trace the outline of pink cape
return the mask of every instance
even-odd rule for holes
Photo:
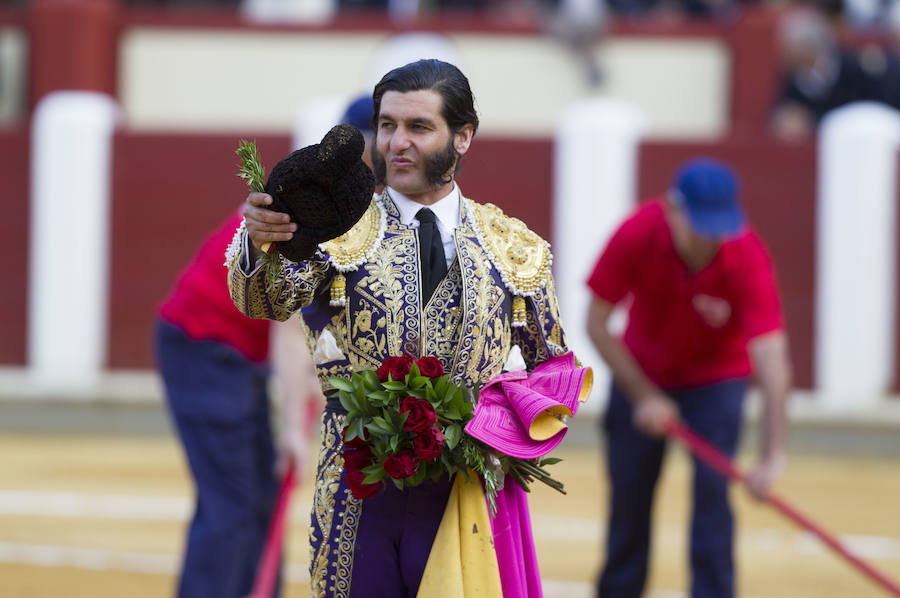
[[[539,598],[543,597],[540,573],[531,529],[529,509],[525,492],[513,480],[508,479],[503,489],[496,496],[497,514],[490,520],[504,598]]]
[[[465,432],[506,455],[524,459],[532,459],[546,455],[561,442],[567,430],[567,426],[552,418],[563,416],[575,416],[580,403],[586,399],[592,385],[592,374],[590,368],[578,368],[574,356],[569,352],[542,363],[530,373],[523,371],[506,372],[493,378],[481,389],[473,416],[466,426]],[[556,431],[547,436],[536,435],[535,423],[549,420],[556,421]]]
[[[530,374],[524,371],[504,373],[492,379],[481,390],[473,418],[466,427],[466,432],[506,455],[527,459],[538,458],[547,454],[560,443],[566,431],[565,424],[558,426],[559,430],[548,437],[533,437],[534,423],[539,417],[558,414],[575,415],[580,403],[586,399],[592,384],[591,368],[578,368],[574,356],[571,352],[552,359],[536,367]],[[539,598],[543,595],[526,494],[512,478],[508,477],[503,489],[496,497],[497,514],[490,520],[503,594],[507,598]]]

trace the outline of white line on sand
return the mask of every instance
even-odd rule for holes
[[[117,571],[135,573],[166,575],[173,575],[177,573],[180,561],[176,555],[166,554],[129,552],[72,547],[0,542],[0,563],[50,567],[67,567],[100,571]],[[547,598],[590,598],[594,592],[591,584],[567,581],[543,580],[544,593]],[[301,584],[308,583],[309,577],[306,565],[294,563],[288,563],[285,568],[284,575],[287,582]]]
[[[183,496],[155,496],[72,492],[0,490],[0,516],[19,516],[108,519],[182,522],[189,518],[193,500]],[[786,529],[749,528],[743,527],[738,530],[737,539],[742,546],[752,549],[777,550],[795,554],[821,553],[827,550],[813,535],[790,528]],[[535,515],[532,522],[535,537],[587,543],[600,542],[605,529],[599,519],[544,515]],[[900,561],[900,538],[873,535],[843,534],[838,537],[853,552],[862,558]],[[671,525],[662,527],[659,531],[663,543],[682,541],[683,531],[681,527]],[[296,502],[292,508],[292,523],[306,526],[310,504]]]

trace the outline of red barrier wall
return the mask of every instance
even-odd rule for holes
[[[701,21],[613,23],[612,36],[720,38],[732,51],[731,136],[719,144],[647,143],[641,148],[640,196],[647,196],[664,190],[679,161],[699,153],[721,158],[735,165],[743,178],[745,202],[751,218],[770,248],[779,274],[797,378],[800,386],[808,386],[812,378],[815,191],[815,149],[813,145],[781,146],[759,136],[777,83],[777,58],[773,44],[775,16],[770,10],[750,7],[732,24],[720,25]],[[230,174],[236,170],[235,135],[149,135],[123,133],[116,136],[113,183],[109,366],[116,368],[152,366],[150,335],[155,309],[204,236],[245,196],[244,183]],[[472,31],[501,34],[541,34],[540,23],[505,24],[466,15],[444,20],[429,18],[398,26],[383,15],[347,14],[324,26],[250,26],[233,11],[208,9],[180,12],[127,8],[109,0],[89,0],[81,5],[92,8],[68,29],[58,12],[41,20],[31,18],[50,5],[44,0],[26,9],[0,9],[0,23],[29,26],[32,44],[31,101],[46,90],[68,85],[70,75],[77,76],[78,87],[114,92],[115,58],[109,37],[136,25],[238,29],[396,32],[415,29],[449,32]],[[490,201],[527,222],[546,239],[551,232],[552,140],[477,138],[459,180],[465,194],[479,201]],[[0,364],[24,364],[27,278],[27,227],[22,225],[0,236],[0,249],[13,259],[4,260],[0,273],[6,287],[0,295],[3,339],[0,343]],[[0,150],[6,158],[0,167],[0,184],[5,210],[12,222],[27,222],[28,139],[25,131],[0,132]],[[274,135],[258,139],[264,156],[283,156],[289,148],[288,135]],[[80,63],[63,69],[51,58],[54,54]],[[82,52],[59,53],[63,45]]]
[[[187,264],[205,236],[239,206],[247,194],[246,184],[234,174],[238,169],[238,160],[234,153],[240,136],[141,135],[124,133],[116,136],[114,148],[109,330],[109,366],[113,368],[152,368],[152,327],[158,305],[170,289],[178,272]],[[290,149],[287,136],[256,137],[261,156],[269,168]]]
[[[0,199],[4,224],[0,240],[0,290],[0,365],[24,365],[26,360],[27,290],[28,285],[29,199],[29,132],[26,127],[0,132],[0,184]]]
[[[236,136],[176,136],[122,134],[116,137],[115,154],[110,319],[110,367],[144,368],[152,365],[150,338],[155,309],[206,233],[218,224],[247,195],[243,181],[229,175],[236,171]],[[798,386],[809,387],[812,377],[815,146],[809,145],[776,145],[764,140],[707,144],[647,143],[640,150],[639,196],[647,197],[664,191],[681,161],[700,154],[730,162],[741,175],[743,197],[751,220],[770,248],[779,275]],[[460,177],[460,185],[466,195],[478,201],[496,203],[508,213],[527,221],[542,237],[551,238],[552,144],[549,140],[480,138],[474,143]],[[269,167],[289,150],[288,137],[274,136],[258,139],[261,153]]]
[[[74,89],[96,91],[114,95],[115,88],[118,6],[117,0],[81,0],[73,1],[51,0],[33,0],[30,5],[30,85],[29,104],[32,109],[46,93],[62,89]]]
[[[109,330],[109,366],[115,368],[144,368],[152,366],[152,328],[157,306],[170,289],[178,273],[188,262],[204,237],[242,202],[247,192],[245,182],[230,174],[237,172],[238,162],[234,154],[239,136],[167,135],[143,135],[122,133],[115,138],[113,181],[112,236]],[[492,201],[513,215],[534,223],[536,232],[549,237],[550,185],[549,140],[508,142],[479,138],[477,149],[467,156],[459,184],[467,195],[480,201]],[[289,151],[290,139],[286,136],[257,137],[260,154],[269,169]]]

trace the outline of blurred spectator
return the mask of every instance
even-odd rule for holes
[[[658,17],[670,19],[688,17],[711,18],[723,20],[733,17],[741,4],[746,3],[739,0],[606,0],[609,9],[613,14],[637,17]]]
[[[888,35],[888,42],[887,47],[883,54],[883,66],[879,78],[878,99],[896,109],[900,111],[900,0],[894,2],[886,18],[885,25]]]
[[[642,595],[649,561],[653,496],[663,462],[667,423],[679,418],[723,452],[733,457],[737,449],[745,393],[751,371],[755,374],[764,403],[760,460],[745,481],[753,496],[764,497],[783,467],[786,426],[785,406],[790,382],[790,367],[781,309],[771,261],[759,237],[749,228],[739,202],[736,176],[728,167],[710,160],[695,160],[683,166],[667,196],[642,204],[614,233],[587,282],[593,294],[588,316],[588,333],[614,375],[603,425],[607,447],[606,456],[611,488],[606,558],[598,589],[600,598],[636,597]],[[726,478],[695,459],[690,547],[691,598],[729,598],[734,596],[733,525]],[[616,303],[630,303],[627,328],[621,339],[608,332],[608,320]]]
[[[549,33],[569,46],[584,69],[586,80],[590,86],[599,86],[603,80],[603,74],[596,55],[596,47],[604,33],[607,21],[607,10],[604,0],[558,0],[552,13],[543,19]]]
[[[809,6],[789,12],[779,23],[778,33],[783,69],[782,84],[770,122],[771,129],[776,136],[786,140],[798,140],[812,135],[822,117],[829,111],[854,101],[877,99],[877,85],[872,75],[863,68],[857,55],[838,44],[831,24],[821,12]]]
[[[341,120],[341,123],[353,125],[360,130],[365,141],[365,149],[363,153],[363,160],[370,168],[372,167],[371,158],[371,149],[374,138],[374,131],[372,121],[374,113],[374,108],[371,94],[363,94],[354,99],[348,106]]]

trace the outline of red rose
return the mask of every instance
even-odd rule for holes
[[[350,471],[358,471],[372,464],[374,459],[374,455],[368,446],[364,446],[363,448],[344,450],[342,454],[345,470]]]
[[[432,461],[438,457],[441,453],[444,441],[442,433],[437,427],[433,427],[417,434],[413,441],[415,455],[422,461]]]
[[[405,449],[385,459],[384,468],[388,475],[395,479],[404,479],[416,474],[418,461],[411,449]]]
[[[435,379],[445,374],[442,363],[437,358],[429,356],[420,358],[416,363],[422,375],[431,379]]]
[[[432,427],[436,418],[436,414],[432,405],[426,400],[413,397],[405,397],[401,400],[399,413],[410,413],[404,423],[404,429],[411,432],[421,432]]]
[[[347,484],[351,491],[352,496],[359,500],[363,500],[373,496],[382,486],[382,481],[372,484],[364,484],[363,481],[366,476],[362,471],[346,471],[346,478]]]
[[[414,361],[411,355],[405,354],[402,356],[391,356],[387,358],[378,369],[377,373],[379,380],[383,382],[387,381],[389,375],[395,381],[404,381],[406,376],[409,372],[410,366]]]

